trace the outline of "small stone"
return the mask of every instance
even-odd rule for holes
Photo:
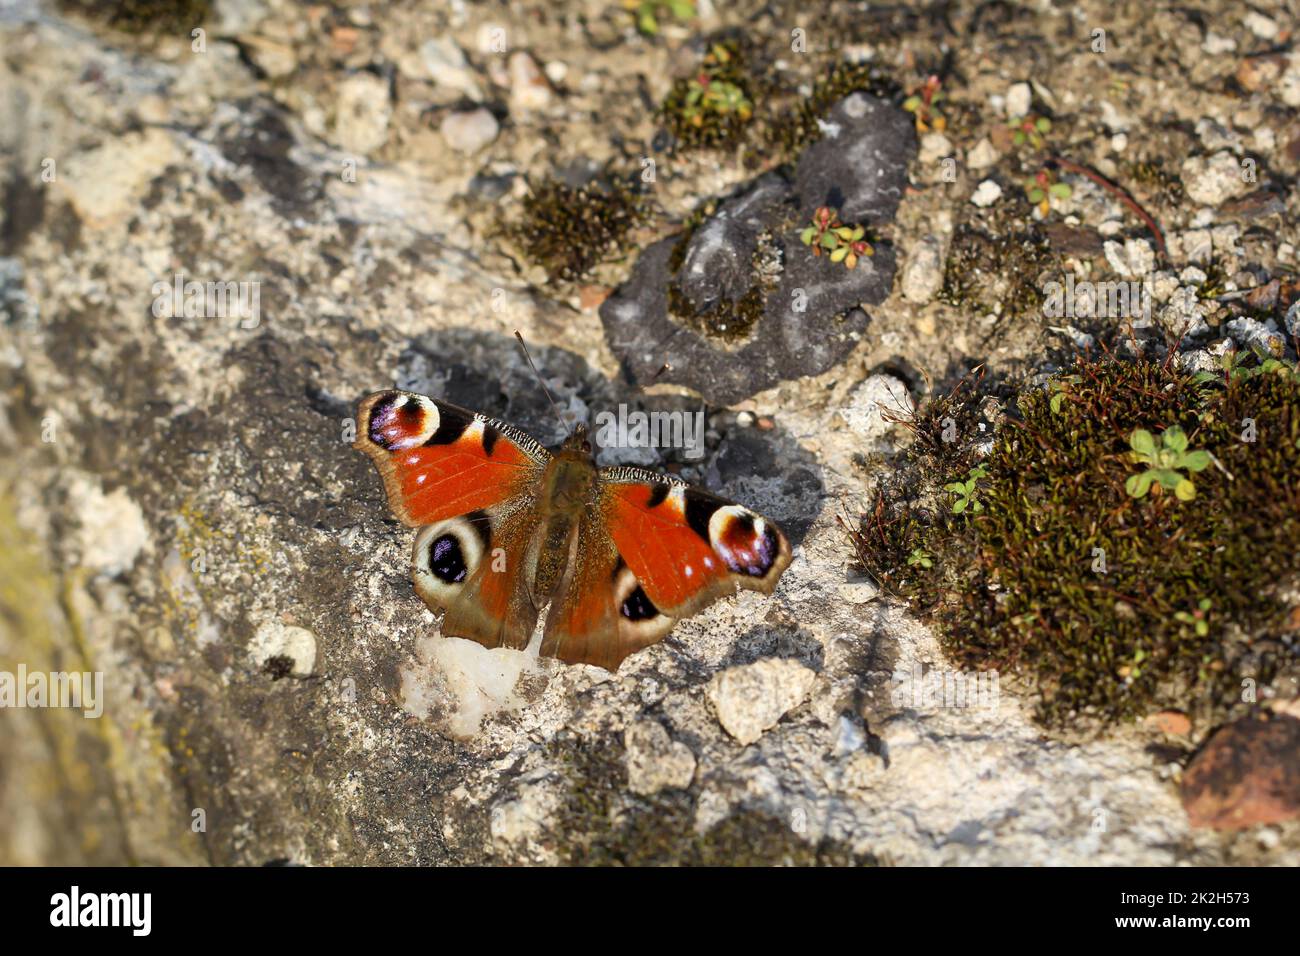
[[[461,48],[451,38],[436,38],[427,41],[420,47],[420,55],[428,75],[438,86],[464,93],[476,101],[482,99],[482,92],[472,69],[469,65]]]
[[[642,720],[627,728],[624,737],[629,788],[635,793],[648,796],[665,789],[684,789],[690,785],[696,766],[695,756],[687,746],[672,739],[666,729],[655,720]]]
[[[953,149],[952,142],[941,132],[930,132],[922,136],[918,158],[921,163],[928,165],[936,163],[941,159],[952,155]]]
[[[928,234],[914,246],[902,276],[902,293],[904,298],[911,302],[921,304],[931,301],[941,288],[943,281],[943,272],[942,245],[938,238]]]
[[[1201,45],[1203,51],[1211,55],[1219,55],[1234,52],[1238,46],[1234,38],[1222,36],[1212,31],[1208,31]]]
[[[1131,129],[1133,121],[1129,115],[1121,111],[1108,100],[1102,100],[1101,105],[1101,119],[1104,126],[1112,133],[1126,133]]]
[[[1276,83],[1281,74],[1284,61],[1277,57],[1269,56],[1248,56],[1240,63],[1236,75],[1241,86],[1248,91],[1257,92],[1266,90]]]
[[[1185,736],[1191,732],[1191,719],[1183,712],[1171,710],[1166,710],[1147,716],[1144,722],[1149,727],[1161,733],[1178,736]]]
[[[1002,189],[998,183],[990,178],[981,182],[971,197],[971,202],[977,206],[983,208],[990,206],[1002,196]]]
[[[813,671],[794,660],[767,658],[754,663],[730,668],[715,675],[708,685],[707,694],[722,727],[743,746],[757,741],[766,730],[776,725],[785,714],[803,702],[810,691],[816,675]]]
[[[902,381],[890,375],[878,374],[869,377],[853,391],[846,406],[838,412],[853,431],[875,445],[886,440],[895,425],[888,418],[906,418],[913,412],[913,402],[906,386]]]
[[[1005,102],[1006,115],[1013,119],[1025,116],[1029,114],[1032,101],[1032,89],[1029,83],[1021,82],[1012,85],[1008,90]]]
[[[1182,784],[1182,800],[1192,826],[1234,831],[1258,824],[1279,823],[1300,816],[1300,720],[1287,716],[1270,715],[1241,718],[1218,731],[1194,757],[1184,773]]]
[[[292,46],[258,35],[250,35],[241,38],[241,42],[249,57],[270,79],[278,79],[287,76],[296,70],[298,63],[296,55]]]
[[[493,115],[483,107],[470,111],[449,113],[441,122],[439,129],[444,141],[453,149],[466,154],[470,154],[480,151],[495,140],[499,131],[499,124]]]
[[[545,109],[551,102],[552,92],[549,82],[531,55],[521,50],[517,50],[510,54],[507,65],[510,91],[510,107],[512,113],[538,111]]]
[[[1127,278],[1139,278],[1151,272],[1155,265],[1155,254],[1149,242],[1143,239],[1127,239],[1123,245],[1116,241],[1106,241],[1103,248],[1106,259],[1113,269],[1121,276]]]
[[[998,162],[1000,155],[987,137],[980,139],[968,152],[966,161],[969,168],[977,171],[992,167]]]
[[[1300,107],[1300,49],[1291,50],[1287,63],[1287,67],[1278,84],[1278,95],[1286,105],[1293,107]]]
[[[1256,11],[1250,11],[1242,18],[1242,23],[1258,38],[1264,40],[1273,40],[1278,36],[1279,28],[1276,21]]]
[[[254,667],[260,671],[273,658],[287,658],[292,662],[290,672],[294,677],[308,677],[313,673],[317,651],[316,637],[311,631],[301,627],[287,625],[277,620],[264,622],[257,630],[249,646],[249,653]]]
[[[350,76],[340,84],[336,107],[335,136],[340,146],[349,151],[361,155],[367,155],[383,146],[387,140],[391,108],[388,81],[371,73],[361,72]]]
[[[1251,190],[1252,184],[1246,182],[1243,175],[1244,168],[1232,153],[1222,150],[1209,157],[1190,157],[1184,161],[1181,172],[1188,196],[1195,202],[1215,207],[1225,201],[1245,194]]]

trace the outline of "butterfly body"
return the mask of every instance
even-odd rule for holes
[[[470,638],[490,647],[526,648],[542,610],[549,604],[540,653],[615,670],[627,655],[663,638],[677,621],[743,586],[770,594],[791,559],[790,544],[772,521],[673,477],[637,468],[598,468],[584,427],[579,426],[554,455],[513,426],[415,393],[391,390],[371,395],[360,404],[356,447],[371,456],[383,477],[391,509],[407,525],[419,528],[413,552],[415,588],[429,606],[444,610],[443,634]]]

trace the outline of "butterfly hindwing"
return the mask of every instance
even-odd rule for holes
[[[606,527],[601,508],[591,508],[577,526],[570,564],[548,614],[541,653],[569,663],[588,663],[613,671],[630,654],[662,639],[677,621],[656,609],[641,588],[639,582],[619,553]]]

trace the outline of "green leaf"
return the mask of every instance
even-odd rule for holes
[[[1036,187],[1029,191],[1027,198],[1031,203],[1036,204],[1042,201],[1047,196],[1041,188]]]
[[[1129,441],[1130,446],[1134,452],[1143,457],[1153,456],[1155,452],[1155,443],[1154,438],[1150,432],[1144,429],[1137,429],[1131,435]]]
[[[973,505],[971,510],[975,513],[979,513],[983,511],[983,506],[981,502],[975,501]]]
[[[1176,490],[1182,481],[1186,480],[1182,474],[1178,471],[1172,469],[1162,468],[1153,470],[1156,480],[1165,488],[1169,490]]]
[[[1026,137],[1024,133],[1018,130],[1013,136],[1013,143],[1016,145],[1022,145],[1026,141]]]
[[[952,482],[943,486],[945,490],[957,494],[961,494],[965,493],[965,486],[964,482]]]
[[[1182,456],[1180,463],[1181,466],[1193,472],[1200,472],[1210,465],[1211,459],[1209,452],[1202,450],[1199,450],[1186,453]]]
[[[1154,478],[1154,474],[1150,469],[1139,474],[1128,477],[1125,485],[1126,491],[1130,496],[1137,498],[1144,497],[1147,493]]]
[[[1167,448],[1180,453],[1186,450],[1188,446],[1188,438],[1180,426],[1174,425],[1163,432],[1161,438],[1163,445]]]
[[[1040,117],[1033,123],[1036,130],[1041,133],[1047,133],[1051,128],[1051,121],[1044,117]]]
[[[902,105],[902,107],[905,111],[914,112],[921,106],[922,100],[920,96],[913,95],[907,98]]]
[[[832,232],[827,232],[822,235],[820,242],[821,246],[828,249],[835,249],[840,244],[838,239]]]
[[[1051,411],[1055,414],[1060,414],[1061,406],[1063,400],[1065,396],[1063,392],[1059,392],[1052,396],[1049,403]]]
[[[817,232],[816,227],[812,226],[809,226],[800,233],[801,242],[806,245],[811,245],[816,236]]]
[[[1049,190],[1052,195],[1058,198],[1063,199],[1069,198],[1072,194],[1072,189],[1069,184],[1063,183],[1056,183],[1051,185]]]
[[[962,498],[955,502],[952,509],[954,514],[960,514],[965,511],[968,503],[968,499]]]
[[[1175,494],[1178,499],[1182,501],[1189,501],[1195,498],[1196,494],[1195,488],[1193,484],[1190,480],[1183,478],[1177,484],[1175,488]]]
[[[846,244],[835,249],[830,254],[831,261],[837,263],[842,262],[851,250]]]

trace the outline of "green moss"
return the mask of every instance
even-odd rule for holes
[[[532,189],[523,201],[523,213],[518,221],[505,227],[506,236],[517,245],[527,259],[543,268],[551,282],[580,280],[598,265],[621,254],[629,232],[648,217],[648,204],[644,197],[626,184],[616,182],[608,186],[590,185],[575,188],[552,178]]]
[[[1289,606],[1283,592],[1295,574],[1300,517],[1300,379],[1291,367],[1209,384],[1159,361],[1084,360],[1056,376],[1053,388],[1023,388],[983,463],[989,474],[978,483],[983,512],[954,516],[944,484],[963,476],[970,457],[959,445],[944,454],[920,437],[937,414],[921,412],[918,442],[854,536],[862,563],[936,625],[949,652],[967,668],[995,668],[1032,679],[1039,691],[1038,717],[1051,726],[1096,719],[1105,724],[1171,706],[1220,720],[1242,702],[1243,680],[1265,686],[1288,655]],[[1193,448],[1208,450],[1219,464],[1195,474],[1196,498],[1188,503],[1155,488],[1143,499],[1129,496],[1124,481],[1142,468],[1131,457],[1128,438],[1136,428],[1161,431],[1175,424],[1185,429]],[[918,547],[932,557],[930,568],[906,560]]]
[[[760,811],[742,810],[733,813],[702,834],[695,831],[696,797],[688,791],[666,791],[651,797],[639,797],[628,792],[623,749],[616,737],[589,740],[566,734],[550,745],[567,778],[568,788],[554,830],[563,861],[566,865],[618,866],[809,866],[880,865],[875,856],[855,854],[844,844],[826,838],[814,845],[795,832],[789,822]]]
[[[811,93],[789,109],[784,109],[765,123],[764,138],[769,145],[788,157],[794,158],[805,148],[821,138],[822,132],[819,122],[835,104],[849,94],[860,91],[887,98],[895,96],[899,91],[899,85],[874,66],[846,62],[841,60],[829,66],[823,75],[814,83]]]
[[[212,7],[211,0],[62,0],[61,6],[68,12],[105,21],[114,28],[129,33],[142,34],[178,33],[187,36],[191,30],[201,25],[211,14]]]
[[[1038,278],[1054,260],[1049,241],[1038,229],[1018,231],[1005,222],[990,233],[965,223],[956,230],[945,266],[944,282],[939,294],[940,300],[950,305],[983,313],[996,313],[1004,318],[1027,315],[1040,310],[1042,299]]]

